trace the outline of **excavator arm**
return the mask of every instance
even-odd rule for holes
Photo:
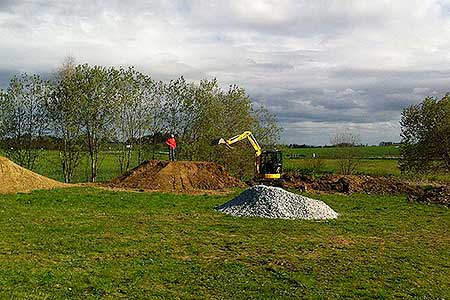
[[[243,140],[247,138],[255,151],[255,177],[258,182],[263,182],[266,184],[271,184],[275,182],[277,184],[282,184],[280,180],[281,176],[282,168],[282,157],[280,151],[272,150],[267,150],[263,152],[261,147],[253,135],[251,131],[246,131],[241,134],[234,136],[228,139],[221,138],[218,140],[214,140],[212,144],[223,144],[230,148],[233,144]]]
[[[247,139],[248,139],[250,143],[253,147],[255,151],[255,156],[258,157],[262,154],[262,149],[256,139],[250,131],[246,131],[241,134],[235,136],[228,139],[222,139],[224,138],[219,139],[218,144],[224,144],[230,147],[231,147],[231,145],[242,140]]]

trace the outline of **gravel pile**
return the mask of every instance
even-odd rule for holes
[[[281,188],[261,185],[257,185],[246,190],[232,200],[217,207],[216,210],[235,216],[249,216],[269,218],[292,219],[306,219],[310,220],[319,219],[332,219],[337,218],[338,214],[322,201],[313,199],[289,192]]]

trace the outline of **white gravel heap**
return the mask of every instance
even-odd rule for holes
[[[310,220],[321,219],[333,219],[337,218],[338,214],[326,204],[322,201],[313,199],[289,192],[281,188],[262,185],[258,185],[247,189],[232,200],[217,207],[216,210],[235,216],[250,216],[277,219],[306,219]]]

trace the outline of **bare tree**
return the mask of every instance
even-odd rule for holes
[[[337,154],[339,170],[342,175],[348,175],[353,174],[359,164],[357,146],[360,145],[360,135],[356,134],[347,131],[343,131],[345,132],[338,133],[331,137],[331,142],[334,146],[338,148]]]
[[[72,56],[68,56],[66,57],[65,57],[61,65],[56,72],[55,76],[57,80],[62,80],[69,77],[75,73],[76,69],[76,61],[74,57]]]

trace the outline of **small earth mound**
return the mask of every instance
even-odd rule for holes
[[[210,162],[178,161],[165,161],[153,160],[144,162],[144,163],[121,176],[111,181],[112,187],[128,188],[140,190],[174,191],[185,192],[192,192],[202,190],[220,190],[235,187],[244,187],[245,185],[239,180],[230,175],[223,166]]]
[[[450,186],[425,186],[420,189],[408,195],[408,201],[413,202],[419,202],[429,204],[441,204],[447,207],[450,207]]]
[[[326,204],[322,201],[313,199],[289,192],[281,188],[258,185],[247,189],[232,200],[217,207],[216,210],[235,216],[242,216],[261,217],[275,219],[306,219],[310,220],[331,219],[337,218],[338,214]]]
[[[65,187],[68,185],[38,174],[33,172],[18,165],[6,158],[0,156],[0,194],[23,192],[30,192],[34,190],[41,189],[51,189],[61,187]]]

